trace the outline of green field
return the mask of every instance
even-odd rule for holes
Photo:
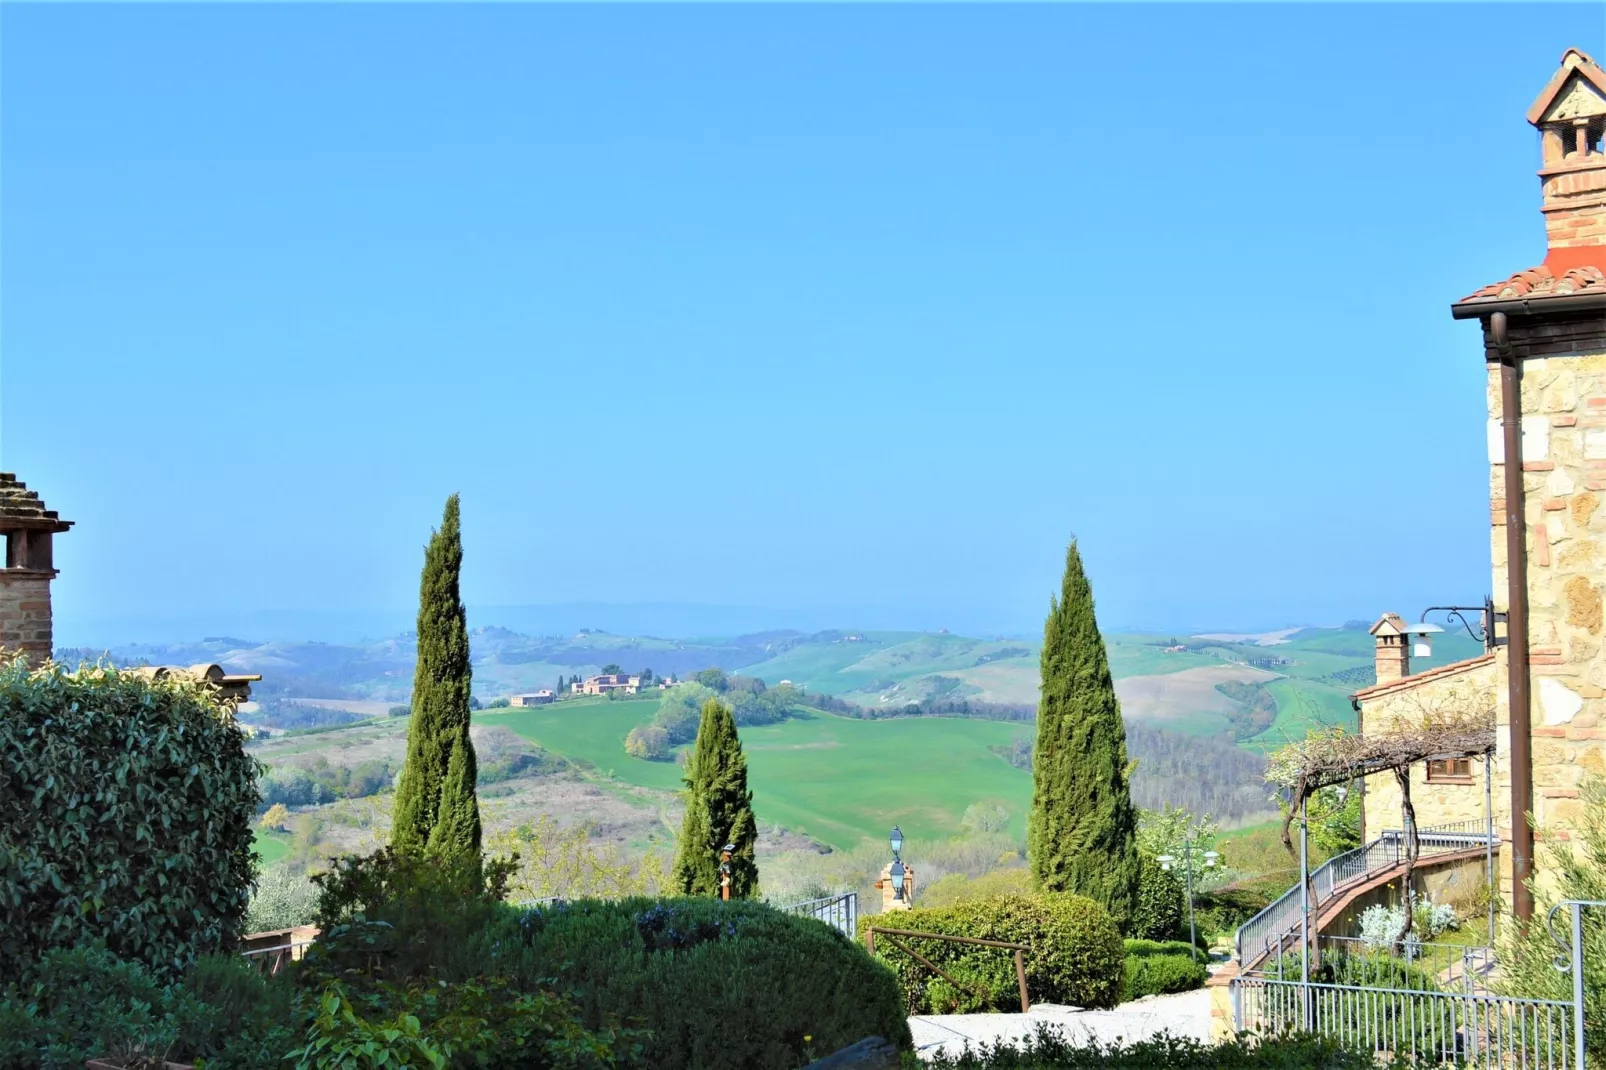
[[[990,744],[1007,744],[1029,727],[1001,722],[939,718],[866,721],[813,712],[782,724],[741,729],[758,818],[807,834],[836,848],[850,848],[867,838],[878,839],[896,822],[910,837],[943,838],[957,833],[965,807],[981,798],[1001,798],[1013,812],[1014,832],[1022,834],[1031,788],[1031,777],[986,749]],[[683,771],[675,763],[634,760],[623,751],[623,739],[630,729],[651,719],[657,700],[601,701],[478,713],[477,724],[502,724],[557,754],[582,761],[623,783],[662,790],[679,790]]]
[[[673,763],[644,761],[632,758],[624,752],[624,739],[630,729],[649,721],[659,706],[658,698],[630,700],[572,700],[541,707],[477,712],[474,723],[482,725],[506,725],[518,734],[563,757],[589,765],[603,775],[610,773],[624,782],[650,788],[677,790],[681,787],[681,769]]]
[[[270,865],[282,859],[289,852],[289,845],[282,839],[258,830],[254,834],[254,848],[260,857],[262,866]]]

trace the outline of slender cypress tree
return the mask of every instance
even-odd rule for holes
[[[720,896],[720,851],[726,843],[733,844],[731,898],[750,898],[757,895],[756,824],[752,809],[752,794],[747,785],[747,766],[731,709],[713,697],[702,706],[700,725],[685,781],[689,793],[674,868],[674,882],[683,895]]]
[[[406,761],[393,803],[392,844],[401,849],[424,849],[444,857],[478,859],[481,845],[481,826],[476,794],[477,761],[470,737],[471,670],[465,613],[459,587],[462,552],[458,495],[447,499],[441,528],[433,533],[425,552],[417,627],[418,652],[413,689]]]
[[[1075,892],[1103,903],[1123,929],[1133,912],[1141,872],[1135,837],[1136,817],[1130,796],[1125,734],[1104,643],[1095,618],[1093,596],[1075,540],[1068,547],[1061,594],[1051,602],[1041,655],[1041,687],[1036,745],[1033,758],[1034,792],[1028,830],[1028,855],[1034,882],[1045,891]]]

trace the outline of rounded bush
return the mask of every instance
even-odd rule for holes
[[[98,665],[69,672],[52,665],[31,673],[20,659],[0,668],[0,977],[19,977],[51,950],[100,941],[118,959],[138,961],[166,978],[182,971],[198,954],[228,948],[236,938],[249,901],[253,875],[253,819],[258,807],[257,762],[245,752],[245,734],[213,691],[186,679],[150,679]]]
[[[839,932],[815,919],[790,915],[753,901],[636,898],[615,901],[579,900],[526,911],[507,906],[470,951],[494,971],[533,986],[547,978],[572,991],[589,1028],[600,1028],[612,1015],[622,1014],[651,1032],[644,1051],[645,1064],[659,1070],[790,1070],[870,1036],[882,1036],[907,1049],[912,1044],[895,977]]]
[[[999,896],[945,907],[860,917],[860,933],[873,926],[1020,943],[1031,949],[1023,955],[1030,1001],[1093,1008],[1114,1007],[1121,994],[1124,952],[1120,933],[1106,910],[1090,898],[1069,894]],[[1019,991],[1011,950],[920,938],[877,936],[876,955],[896,970],[910,1013],[965,1013],[990,1010],[1019,1011]],[[947,981],[897,947],[893,940],[901,941],[952,975],[958,984]]]

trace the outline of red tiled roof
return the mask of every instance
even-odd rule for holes
[[[1606,273],[1599,267],[1591,265],[1572,267],[1556,275],[1549,266],[1541,265],[1515,274],[1506,280],[1483,287],[1458,303],[1561,297],[1583,294],[1606,294]]]

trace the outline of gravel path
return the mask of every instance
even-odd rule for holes
[[[1018,1041],[1032,1036],[1041,1023],[1063,1030],[1069,1039],[1083,1038],[1139,1040],[1164,1032],[1208,1041],[1211,1036],[1211,997],[1204,989],[1174,995],[1150,997],[1124,1004],[1110,1011],[1086,1011],[1050,1005],[1035,1005],[1028,1014],[985,1014],[913,1016],[909,1020],[917,1052],[926,1058],[941,1051],[951,1054],[960,1054],[968,1043],[973,1048],[1000,1040]]]

